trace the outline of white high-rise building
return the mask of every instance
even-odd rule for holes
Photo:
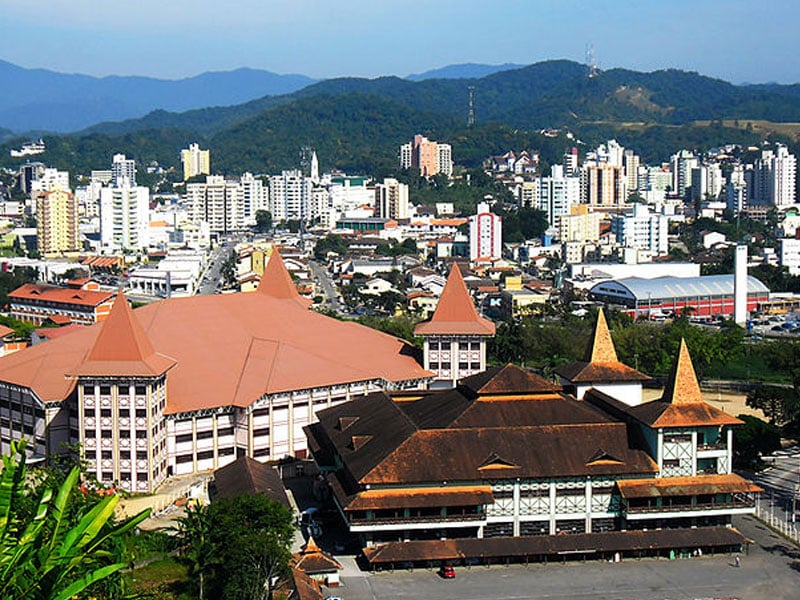
[[[645,250],[661,255],[668,253],[668,216],[651,213],[647,205],[641,204],[634,204],[633,214],[612,217],[611,230],[616,237],[617,243],[624,247]]]
[[[408,185],[403,184],[392,178],[385,178],[382,183],[375,184],[375,198],[374,203],[376,210],[376,216],[391,219],[404,219],[409,217],[409,190]]]
[[[245,214],[242,204],[244,200],[238,182],[225,180],[223,176],[208,175],[203,183],[189,183],[186,187],[187,206],[193,223],[207,222],[212,233],[218,235],[243,230],[245,226]]]
[[[210,168],[210,150],[201,150],[198,144],[190,144],[188,149],[181,150],[181,159],[183,170],[183,177],[184,181],[189,179],[198,175],[208,175],[211,173]]]
[[[754,177],[752,193],[749,199],[751,204],[782,207],[796,203],[796,157],[788,152],[788,150],[784,145],[778,144],[775,151],[769,150],[764,150],[760,159],[756,162],[754,170]]]
[[[128,250],[133,251],[145,249],[149,246],[148,232],[149,224],[149,191],[148,187],[134,186],[127,184],[102,188],[100,195],[100,218],[101,244],[104,250],[116,251],[121,250]]]
[[[747,207],[748,203],[748,193],[747,176],[749,168],[752,181],[752,168],[737,163],[729,174],[726,186],[726,204],[727,208],[732,214],[736,215]]]
[[[689,150],[682,150],[671,157],[670,162],[672,177],[672,193],[682,197],[685,196],[687,189],[691,184],[691,171],[698,166],[699,162],[697,157]]]
[[[310,208],[312,184],[309,178],[305,177],[301,170],[288,170],[279,175],[270,177],[269,201],[270,211],[275,222],[294,220],[308,221],[311,217]]]
[[[481,202],[477,206],[477,214],[469,217],[470,255],[470,260],[486,259],[493,260],[502,258],[502,218],[492,213],[488,203]]]
[[[626,178],[626,186],[629,194],[639,191],[638,179],[640,163],[640,157],[632,150],[625,150],[623,158],[624,173]]]
[[[117,186],[124,186],[126,181],[129,186],[136,186],[136,173],[135,160],[129,159],[123,154],[115,154],[112,160],[112,185]]]
[[[245,226],[250,226],[255,225],[256,212],[259,210],[269,210],[269,187],[265,186],[263,180],[255,177],[251,173],[245,172],[239,180],[237,201],[241,211]]]
[[[452,177],[453,171],[452,149],[450,144],[445,144],[437,143],[437,167],[438,173],[445,174],[448,178]]]
[[[534,179],[534,184],[539,189],[533,193],[533,207],[545,212],[551,227],[557,227],[560,217],[570,214],[570,210],[572,206],[580,203],[581,196],[580,177],[564,177],[564,168],[560,165],[553,165],[551,169],[551,176]]]
[[[319,161],[317,156],[316,151],[313,151],[310,163],[310,179],[314,185],[319,185],[320,181]]]
[[[691,192],[691,198],[694,200],[714,200],[718,199],[722,191],[724,183],[724,177],[719,163],[711,163],[709,164],[701,164],[691,170],[691,178],[690,182]]]

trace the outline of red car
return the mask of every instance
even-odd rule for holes
[[[439,575],[443,578],[448,579],[456,577],[456,573],[453,566],[449,565],[442,565],[439,570]]]

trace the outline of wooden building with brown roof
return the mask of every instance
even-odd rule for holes
[[[335,502],[350,532],[360,536],[367,559],[375,565],[409,561],[456,560],[492,556],[527,560],[565,551],[580,557],[589,554],[659,552],[687,547],[705,552],[739,547],[745,539],[730,527],[732,514],[753,514],[758,488],[731,472],[732,428],[740,422],[703,403],[686,348],[683,344],[663,399],[652,402],[626,402],[590,386],[583,400],[530,372],[515,366],[495,367],[459,381],[454,389],[435,392],[394,394],[380,392],[319,412],[319,422],[305,428],[314,458],[327,475]],[[610,374],[621,374],[619,381],[641,381],[645,376],[620,364],[602,320],[586,363],[601,368],[574,370],[599,375],[600,384],[615,380]]]

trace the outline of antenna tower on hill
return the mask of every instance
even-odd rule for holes
[[[595,57],[594,48],[592,44],[587,44],[585,53],[586,57],[587,75],[589,79],[593,79],[599,75],[599,69],[597,65]]]
[[[475,123],[474,98],[474,94],[475,86],[468,86],[469,94],[469,106],[467,124],[468,127],[473,127]]]

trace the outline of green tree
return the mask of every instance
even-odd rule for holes
[[[231,250],[228,256],[223,263],[221,268],[221,272],[225,286],[230,287],[234,286],[237,281],[238,255],[235,250]]]
[[[75,493],[80,475],[78,466],[72,469],[58,488],[45,487],[35,500],[35,507],[32,512],[24,509],[30,495],[35,493],[28,479],[24,442],[11,443],[11,452],[3,457],[3,470],[0,476],[0,597],[21,600],[68,600],[100,583],[128,565],[121,561],[116,541],[134,528],[149,515],[149,509],[116,525],[110,522],[120,497],[116,494],[106,496],[90,508],[72,512],[69,504]]]
[[[190,576],[197,578],[199,599],[203,600],[205,575],[211,561],[212,553],[210,530],[210,522],[207,506],[189,506],[186,511],[186,516],[177,519],[178,524],[176,531],[180,546],[181,556],[181,561],[188,566]]]
[[[265,233],[271,229],[272,225],[272,214],[267,210],[260,209],[256,211],[255,219],[256,221],[256,231],[260,233]]]
[[[277,579],[288,574],[289,561],[291,557],[290,547],[294,537],[294,527],[292,513],[279,502],[272,500],[262,493],[221,499],[212,503],[205,514],[208,520],[208,531],[207,559],[210,567],[208,571],[208,596],[214,598],[225,598],[241,600],[264,600],[272,597]]]
[[[749,392],[746,398],[746,405],[757,410],[761,410],[766,417],[771,425],[778,426],[782,425],[789,420],[792,412],[792,402],[795,391],[790,388],[773,385],[762,385]]]
[[[760,456],[769,454],[781,448],[780,433],[777,427],[753,416],[740,414],[737,418],[743,421],[744,425],[734,430],[734,464],[740,468],[756,468],[761,465]]]

